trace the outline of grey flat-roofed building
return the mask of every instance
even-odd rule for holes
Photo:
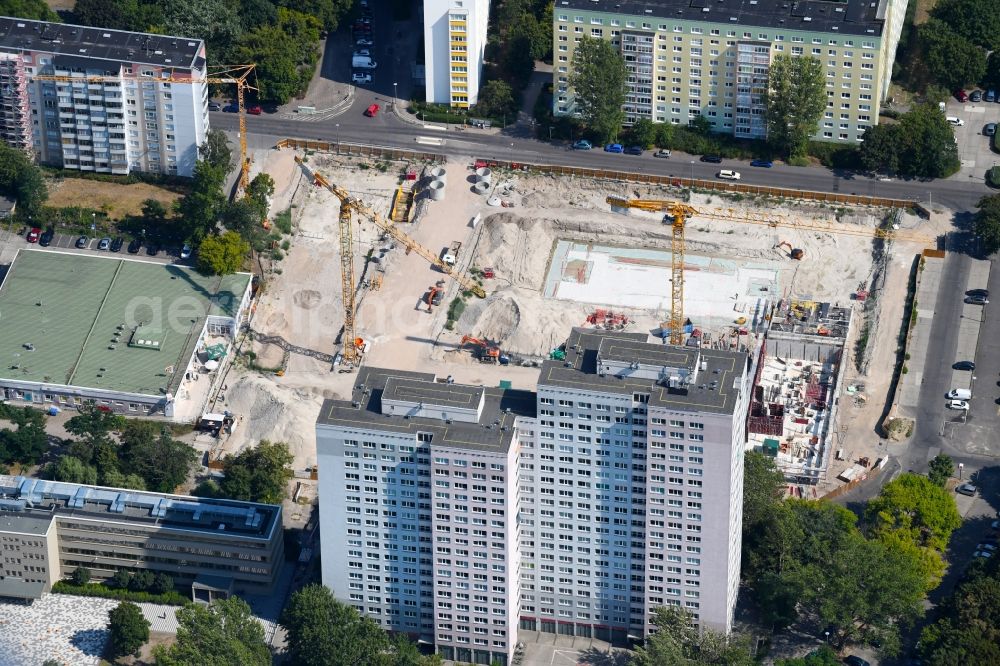
[[[0,544],[4,556],[38,568],[18,572],[7,566],[0,570],[0,596],[21,596],[30,589],[34,598],[49,590],[53,582],[70,574],[77,567],[87,567],[96,581],[110,578],[119,569],[146,569],[170,574],[180,584],[190,584],[201,575],[225,578],[236,592],[267,593],[272,589],[283,560],[281,506],[200,498],[41,480],[28,477],[0,475]]]

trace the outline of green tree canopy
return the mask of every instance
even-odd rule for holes
[[[35,20],[61,22],[59,16],[53,12],[43,0],[0,0],[0,16],[5,16]]]
[[[62,455],[52,467],[52,475],[55,480],[64,482],[93,485],[97,485],[97,472],[96,468],[86,464],[76,457],[69,455]]]
[[[936,610],[937,619],[923,630],[919,644],[919,650],[926,666],[952,666],[956,664],[1000,664],[1000,570],[993,561],[988,565],[976,564],[970,570],[967,578],[957,588]]]
[[[271,666],[271,654],[265,641],[263,627],[252,614],[249,605],[238,597],[234,596],[224,600],[217,600],[209,606],[193,604],[175,611],[179,623],[176,642],[168,648],[159,645],[153,650],[156,666]]]
[[[46,417],[42,411],[30,407],[18,408],[9,408],[9,420],[15,425],[17,429],[3,428],[0,432],[0,462],[9,464],[14,463],[25,465],[32,465],[37,463],[48,448],[48,436],[45,429]]]
[[[865,515],[871,533],[876,536],[891,532],[900,533],[916,545],[929,547],[940,551],[945,549],[952,532],[962,524],[953,496],[926,477],[914,474],[904,474],[884,486],[879,495],[867,504]]]
[[[652,622],[656,627],[656,632],[650,635],[643,646],[637,649],[630,663],[633,666],[753,666],[757,663],[751,655],[750,637],[740,634],[725,635],[706,628],[698,630],[693,619],[686,611],[674,606],[662,606],[655,609]]]
[[[160,4],[153,2],[141,2],[137,0],[77,0],[73,8],[72,22],[81,25],[139,32],[148,32],[156,29],[163,24],[163,14]]]
[[[281,623],[287,631],[287,643],[292,662],[301,666],[351,666],[376,663],[378,656],[389,648],[387,636],[380,626],[371,619],[361,615],[352,607],[337,600],[326,586],[314,584],[302,588],[293,593],[281,616]]]
[[[183,227],[183,236],[197,240],[213,232],[227,201],[223,189],[226,173],[224,168],[215,166],[206,160],[201,160],[196,163],[189,193],[175,203],[175,211]]]
[[[869,171],[882,171],[895,172],[902,175],[934,178],[945,177],[957,171],[960,165],[953,129],[936,105],[922,104],[914,107],[908,112],[900,116],[897,123],[874,126],[866,130],[861,149],[861,161]]]
[[[954,462],[950,457],[944,454],[939,454],[929,462],[929,467],[928,478],[936,485],[943,488],[954,473],[955,469]]]
[[[637,145],[645,149],[651,146],[655,143],[657,135],[657,129],[653,122],[645,117],[634,122],[629,131],[629,141],[635,145]]]
[[[146,620],[138,606],[129,602],[122,602],[109,612],[110,623],[109,627],[111,648],[113,655],[119,657],[137,654],[139,650],[149,639],[150,622]]]
[[[573,57],[573,65],[568,84],[575,90],[575,107],[589,128],[602,142],[611,140],[617,137],[625,117],[622,107],[625,101],[627,88],[627,72],[623,58],[608,41],[584,36],[577,45]]]
[[[0,194],[12,195],[16,199],[19,213],[30,216],[37,215],[49,195],[41,171],[32,161],[28,154],[0,142]]]
[[[479,91],[478,101],[475,107],[475,113],[487,117],[498,117],[504,114],[513,114],[516,110],[512,88],[507,82],[499,79],[491,79]]]
[[[804,156],[810,139],[816,132],[827,103],[825,71],[821,61],[811,56],[792,56],[788,54],[778,54],[772,61],[769,71],[769,87],[765,94],[768,141],[787,156],[796,157]]]
[[[1000,50],[1000,14],[994,0],[943,0],[934,5],[933,16],[943,22],[955,33],[972,44],[988,51]]]
[[[980,238],[985,252],[990,255],[1000,249],[1000,195],[993,195],[981,198],[977,205],[979,209],[976,213],[973,222],[974,231]]]
[[[197,266],[200,271],[207,274],[222,275],[234,273],[241,269],[244,261],[250,249],[249,245],[236,231],[228,231],[220,236],[209,236],[202,241],[199,247],[197,259]]]
[[[286,443],[262,440],[257,446],[245,449],[236,456],[226,456],[223,462],[224,477],[219,485],[222,496],[234,499],[274,504],[279,504],[287,495],[287,486],[294,474],[290,466],[294,459]]]
[[[319,20],[306,14],[285,8],[279,8],[277,24],[262,25],[246,33],[239,41],[234,57],[240,62],[257,62],[256,72],[260,98],[283,104],[306,89],[313,74],[313,67],[319,54],[316,47],[321,27]]]
[[[168,431],[158,423],[146,421],[131,421],[126,424],[121,436],[120,456],[122,469],[128,474],[136,474],[144,479],[148,489],[157,492],[172,492],[187,479],[188,473],[197,460],[197,453],[187,443],[172,439]]]
[[[954,90],[979,81],[986,72],[986,51],[955,32],[944,22],[933,17],[919,27],[918,35],[924,50],[924,61],[928,70],[934,81],[950,90]]]
[[[786,659],[779,659],[774,662],[774,666],[839,666],[843,663],[835,651],[828,646],[824,645],[803,657]]]
[[[216,169],[221,169],[224,174],[228,174],[232,167],[232,151],[230,147],[227,135],[222,130],[216,129],[210,129],[206,136],[206,141],[199,148],[199,159],[203,160]]]

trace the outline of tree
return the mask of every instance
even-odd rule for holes
[[[194,449],[185,443],[171,438],[169,432],[157,423],[140,421],[130,421],[122,431],[121,456],[122,468],[126,473],[141,476],[146,482],[147,488],[155,492],[172,492],[185,481],[191,468],[197,460],[197,454]]]
[[[61,22],[59,16],[52,11],[43,0],[0,0],[0,15],[4,16],[44,21]]]
[[[918,646],[924,664],[931,666],[951,666],[955,664],[1000,664],[1000,570],[995,566],[987,570],[980,566],[971,568],[966,579],[956,589],[938,608],[936,621],[924,628]]]
[[[994,195],[981,198],[977,205],[979,209],[974,216],[973,225],[976,235],[980,237],[984,251],[988,254],[996,252],[1000,247],[1000,195]]]
[[[40,410],[29,407],[11,409],[9,420],[16,426],[16,430],[5,428],[0,431],[0,461],[7,463],[18,463],[24,465],[32,465],[37,463],[48,447],[48,436],[45,429],[46,417]]]
[[[165,594],[173,591],[175,587],[173,578],[168,574],[164,572],[158,572],[154,575],[152,583],[147,588],[150,593],[155,594]]]
[[[198,250],[197,264],[200,271],[207,274],[224,275],[233,273],[241,269],[246,256],[249,252],[250,246],[237,232],[228,231],[220,236],[208,236],[201,243]]]
[[[258,62],[256,73],[261,99],[273,100],[283,104],[306,88],[313,74],[313,67],[318,57],[317,44],[322,26],[319,20],[305,13],[282,7],[277,10],[277,24],[261,25],[246,33],[240,40],[235,50],[237,62]]]
[[[27,153],[11,147],[4,143],[0,142],[0,193],[11,194],[17,199],[18,212],[27,215],[35,215],[39,213],[42,205],[48,199],[48,191],[41,171],[31,160]]]
[[[97,485],[97,471],[94,467],[87,465],[77,458],[69,455],[62,455],[52,467],[52,475],[55,480],[64,482],[93,485]]]
[[[899,171],[898,152],[897,147],[901,141],[899,134],[900,126],[893,123],[883,123],[869,127],[864,133],[864,140],[860,146],[860,159],[865,169],[870,172],[876,172],[895,173]]]
[[[992,0],[943,0],[934,7],[933,16],[944,23],[959,36],[985,50],[994,51],[1000,49],[1000,17]]]
[[[256,175],[250,182],[247,189],[246,196],[258,204],[263,211],[263,215],[267,214],[271,199],[275,190],[275,184],[273,178],[268,174],[263,172]]]
[[[744,531],[751,530],[767,520],[782,499],[785,486],[784,476],[777,468],[773,459],[758,451],[748,451],[744,456],[743,515]]]
[[[140,2],[136,0],[77,0],[72,11],[72,22],[81,25],[138,32],[155,32],[164,21],[160,5],[156,3]]]
[[[575,89],[575,107],[591,130],[604,142],[617,137],[625,117],[622,107],[625,101],[627,88],[627,71],[622,57],[608,41],[584,36],[577,45],[573,57],[572,72],[569,78],[569,85]]]
[[[644,646],[637,649],[630,664],[638,666],[752,666],[756,663],[751,654],[749,637],[741,634],[726,635],[704,628],[699,632],[690,614],[676,606],[662,606],[655,609],[652,622],[657,627],[656,632],[648,636]]]
[[[634,122],[629,131],[630,141],[634,144],[646,149],[655,143],[657,130],[652,121],[646,118],[642,118]]]
[[[135,604],[128,602],[122,602],[109,612],[109,628],[111,649],[114,656],[119,657],[137,654],[142,645],[149,640],[150,623],[143,615],[141,609]]]
[[[371,664],[388,646],[388,639],[381,627],[370,618],[361,615],[352,607],[337,600],[326,586],[314,584],[302,588],[293,593],[281,616],[281,623],[287,631],[287,644],[292,663],[302,666],[353,666],[357,664]]]
[[[119,589],[128,589],[132,576],[132,574],[126,569],[118,569],[109,580],[110,586]]]
[[[326,30],[333,31],[337,29],[341,18],[353,5],[354,0],[279,0],[278,5],[286,7],[290,7],[317,19]]]
[[[154,573],[146,569],[140,569],[134,573],[129,583],[129,590],[137,592],[146,591],[153,585],[154,579]]]
[[[986,51],[955,32],[944,22],[934,17],[919,27],[919,37],[924,49],[924,60],[930,74],[937,83],[951,90],[963,87],[970,83],[978,82],[986,74]]]
[[[91,576],[89,569],[79,566],[74,569],[70,579],[74,585],[82,586],[89,583]]]
[[[220,215],[226,204],[226,198],[222,190],[225,180],[226,170],[220,167],[213,166],[209,161],[201,160],[196,163],[191,183],[191,188],[187,195],[175,203],[175,211],[183,225],[182,230],[184,236],[196,240],[214,231]]]
[[[492,79],[482,86],[479,92],[478,102],[475,107],[476,114],[487,117],[498,117],[502,115],[511,113],[514,109],[514,100],[512,88],[507,82],[499,79]]]
[[[827,103],[825,71],[820,60],[810,56],[793,57],[787,54],[778,54],[770,65],[768,88],[765,93],[766,117],[769,141],[779,150],[790,157],[800,157],[805,155],[809,139],[816,132]]]
[[[248,196],[241,199],[228,203],[224,209],[223,224],[229,230],[237,233],[252,247],[264,234],[263,221],[266,214],[266,206],[262,207],[259,202]],[[203,252],[200,247],[199,252]]]
[[[229,145],[228,138],[222,130],[216,129],[212,129],[207,133],[205,142],[199,148],[199,159],[206,161],[213,167],[217,169],[221,169],[223,173],[228,174],[232,167],[232,151]]]
[[[671,149],[673,137],[673,125],[669,123],[656,123],[655,127],[656,131],[656,137],[655,141],[657,148]]]
[[[100,484],[102,485],[114,488],[137,490],[143,491],[147,489],[145,480],[140,476],[136,474],[124,474],[116,469],[105,471],[100,468],[98,469]]]
[[[1000,51],[994,51],[987,57],[987,69],[982,81],[983,86],[989,89],[995,89],[1000,88]]]
[[[223,462],[224,477],[219,485],[222,496],[234,499],[274,504],[279,504],[287,495],[287,483],[294,476],[290,466],[294,459],[286,443],[272,443],[263,439],[256,447],[245,449],[236,456],[228,455]]]
[[[780,659],[775,661],[774,666],[841,666],[842,662],[836,652],[826,644],[811,652],[805,657],[786,659]]]
[[[894,130],[889,133],[889,138],[878,140],[889,142],[895,154],[895,165],[901,175],[931,178],[945,177],[957,171],[960,167],[953,129],[936,105],[921,104],[914,107],[908,112],[900,116]],[[868,130],[865,135],[865,144],[868,140]]]
[[[71,453],[87,464],[95,464],[101,477],[107,473],[117,470],[117,447],[111,437],[111,433],[120,431],[126,420],[120,415],[100,410],[94,405],[86,405],[65,423],[65,430],[81,439],[71,444]]]
[[[928,477],[934,485],[944,488],[949,478],[951,478],[955,470],[954,461],[948,456],[944,454],[939,454],[929,462],[929,468]]]
[[[227,599],[215,601],[209,606],[197,604],[186,606],[176,611],[178,622],[177,641],[168,648],[157,646],[153,654],[156,666],[271,666],[271,654],[265,641],[263,627],[253,615],[248,604],[238,597],[232,596]]]
[[[865,513],[870,533],[877,537],[890,532],[900,533],[914,544],[941,551],[945,549],[952,532],[962,524],[953,496],[925,476],[913,474],[904,474],[884,486],[878,496],[869,501]]]

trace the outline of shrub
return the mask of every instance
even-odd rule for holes
[[[990,168],[987,174],[986,180],[988,185],[992,187],[1000,187],[1000,166],[995,166]]]
[[[52,592],[80,596],[115,599],[136,602],[146,602],[180,606],[185,606],[191,603],[191,599],[175,591],[159,594],[142,591],[138,592],[125,589],[113,589],[101,584],[91,584],[80,586],[75,585],[67,581],[57,581],[52,588]]]

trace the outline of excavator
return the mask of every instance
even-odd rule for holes
[[[433,307],[440,305],[444,294],[445,284],[443,280],[431,286],[423,300],[427,305],[427,311],[429,314],[433,312]]]
[[[501,354],[499,346],[495,343],[488,340],[479,339],[469,335],[464,335],[461,341],[461,346],[472,345],[478,348],[479,360],[483,362],[495,363],[500,360]]]
[[[804,257],[804,250],[797,248],[793,248],[789,242],[785,241],[781,241],[775,245],[775,249],[787,248],[787,256],[791,259],[801,261]]]

